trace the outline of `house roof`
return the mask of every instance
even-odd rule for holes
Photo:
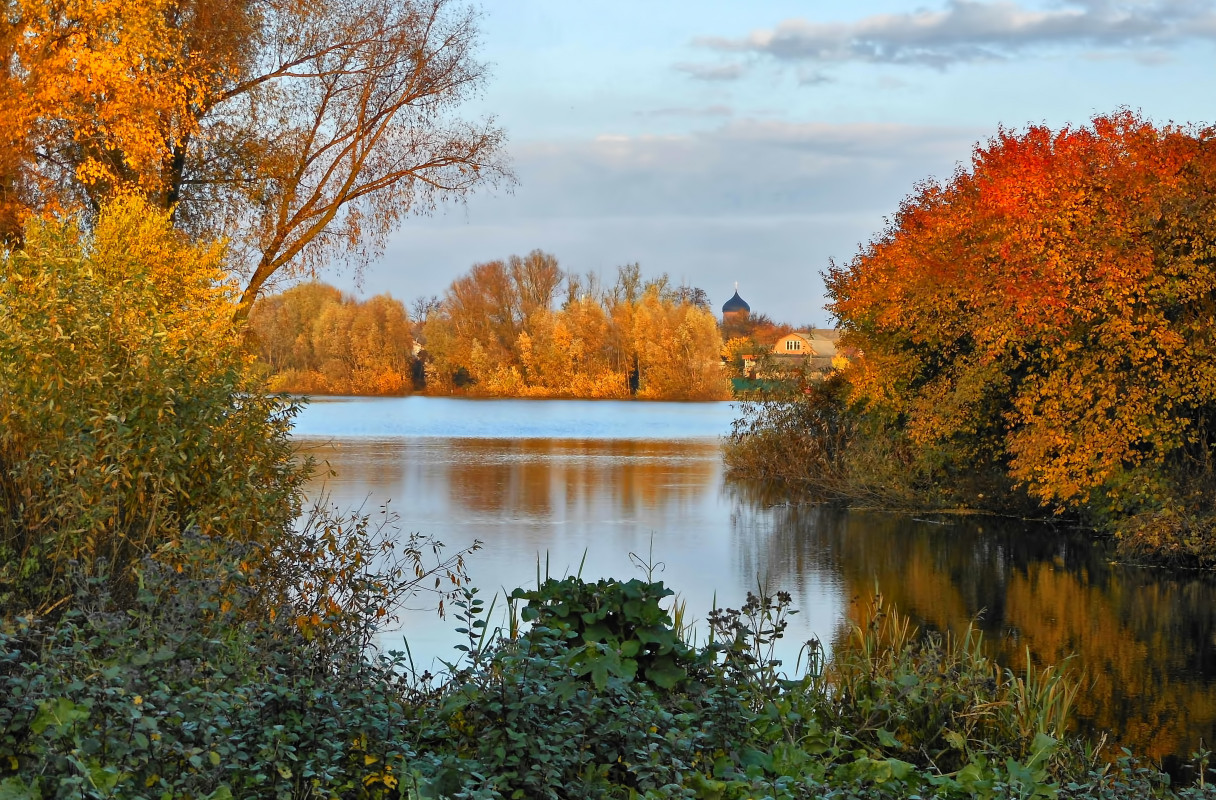
[[[782,347],[782,343],[790,339],[797,338],[805,342],[813,355],[821,357],[834,357],[837,352],[835,340],[819,335],[814,332],[798,331],[786,335],[777,340],[773,347],[774,355],[791,355]]]
[[[750,305],[740,297],[737,290],[736,290],[732,297],[722,305],[722,313],[741,312],[750,312]]]

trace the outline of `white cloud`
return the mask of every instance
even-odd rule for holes
[[[784,62],[824,64],[847,62],[911,64],[942,68],[958,63],[1003,59],[1021,51],[1055,47],[1155,51],[1182,40],[1216,38],[1216,18],[1210,0],[1149,0],[1125,2],[1106,0],[1070,0],[1046,9],[1034,9],[1012,1],[949,0],[940,10],[923,9],[907,13],[874,15],[849,23],[824,23],[801,19],[787,19],[773,28],[758,30],[740,38],[700,37],[693,43],[720,52],[765,56]]]
[[[686,73],[695,79],[705,81],[732,81],[741,78],[745,71],[745,65],[738,62],[729,62],[716,64],[680,63],[674,65],[674,69]]]

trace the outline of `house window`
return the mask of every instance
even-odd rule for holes
[[[786,351],[797,351],[801,350],[801,346],[802,342],[799,340],[786,340]]]

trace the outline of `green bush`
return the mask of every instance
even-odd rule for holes
[[[132,602],[116,604],[104,576],[81,580],[69,611],[54,620],[12,619],[0,627],[0,798],[156,797],[161,798],[394,798],[417,781],[410,746],[416,735],[402,658],[377,654],[371,646],[376,633],[405,599],[444,583],[458,588],[464,581],[463,560],[468,550],[444,557],[433,540],[399,536],[388,515],[377,526],[366,516],[339,518],[321,507],[310,513],[280,558],[251,566],[256,544],[231,545],[225,558],[215,559],[216,543],[197,533],[187,533],[177,548],[175,565],[146,557],[136,571],[138,590]],[[295,581],[293,592],[276,592],[276,606],[266,605],[267,583]]]
[[[104,600],[104,587],[96,586],[52,627],[24,620],[0,637],[0,798],[222,798],[390,797],[401,780],[409,781],[406,711],[396,685],[396,664],[383,658],[366,659],[360,649],[320,652],[289,619],[249,621],[240,612],[240,592],[226,591],[226,612],[215,598],[215,583],[182,578],[175,570],[149,563],[142,576],[147,586],[125,613]]]
[[[597,687],[603,689],[610,675],[631,681],[638,678],[668,691],[688,679],[687,669],[693,662],[693,651],[680,639],[670,616],[660,605],[661,600],[674,594],[660,582],[601,580],[591,585],[574,576],[560,581],[548,578],[537,590],[515,589],[510,598],[529,601],[521,615],[523,621],[535,623],[528,635],[530,639],[555,639],[566,644],[568,661],[578,674],[589,675]]]
[[[789,678],[758,663],[787,611],[788,597],[759,595],[736,611],[717,610],[719,630],[736,632],[695,652],[685,680],[665,689],[636,674],[608,674],[600,685],[570,655],[583,647],[609,647],[542,624],[514,640],[500,638],[436,684],[431,675],[411,677],[402,660],[369,654],[358,637],[331,635],[323,624],[308,633],[293,619],[314,601],[302,597],[274,620],[241,613],[258,593],[241,571],[205,580],[149,560],[139,570],[143,588],[124,612],[107,599],[103,583],[86,584],[74,608],[53,625],[19,620],[0,634],[0,797],[7,798],[595,798],[864,798],[945,797],[1211,798],[1216,794],[1208,784],[1173,791],[1166,777],[1126,755],[1110,765],[1065,731],[1070,682],[1055,672],[1008,673],[984,659],[976,640],[917,636],[902,616],[880,606],[872,621],[855,628],[825,663],[820,650],[805,674]],[[481,607],[468,592],[456,605],[463,630],[476,637]],[[593,585],[566,581],[551,584],[546,604],[561,604],[561,585],[576,599]],[[359,593],[351,608],[371,608],[377,593],[368,583]],[[626,584],[608,581],[609,595]],[[329,550],[321,537],[309,546]]]
[[[0,525],[0,610],[46,611],[71,601],[68,572],[99,576],[103,563],[116,595],[132,595],[132,567],[144,557],[172,546],[191,527],[218,541],[272,542],[297,514],[304,470],[294,462],[288,431],[297,408],[268,395],[250,376],[239,333],[233,328],[233,295],[222,271],[222,247],[191,244],[172,229],[167,215],[133,201],[117,201],[103,210],[91,233],[69,222],[31,222],[23,251],[0,253]]]
[[[1172,793],[1167,777],[1127,757],[1112,766],[1065,730],[1074,685],[1057,670],[1008,672],[986,658],[975,635],[959,639],[917,634],[906,618],[877,604],[870,619],[840,640],[825,663],[822,649],[812,646],[807,671],[790,679],[773,663],[771,644],[784,632],[790,597],[754,592],[740,608],[712,612],[713,640],[698,651],[688,648],[686,677],[670,687],[658,686],[639,669],[614,669],[627,642],[641,640],[624,620],[624,597],[665,595],[658,583],[602,581],[593,584],[572,578],[544,583],[538,591],[514,593],[532,603],[534,628],[486,649],[467,645],[471,661],[439,685],[414,685],[415,768],[423,796],[496,798],[675,797],[719,798],[1084,797],[1216,797],[1206,785]],[[463,631],[476,634],[480,601],[464,602]],[[588,652],[609,662],[597,681],[588,671]]]

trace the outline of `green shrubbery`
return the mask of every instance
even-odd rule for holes
[[[631,594],[664,598],[663,584],[600,582],[604,596],[618,599],[577,616],[585,623],[560,624],[598,585],[554,580],[528,600],[538,618],[559,621],[487,643],[478,633],[482,606],[469,591],[458,605],[469,638],[468,659],[442,681],[409,674],[400,658],[371,657],[355,638],[335,638],[323,647],[326,627],[305,638],[291,619],[248,619],[239,606],[247,590],[216,597],[224,576],[209,583],[148,564],[136,604],[122,613],[98,592],[89,592],[54,626],[16,620],[0,639],[0,798],[120,797],[689,798],[942,797],[1211,797],[1207,786],[1171,792],[1166,777],[1126,759],[1110,766],[1065,730],[1072,683],[1053,671],[1016,673],[998,668],[981,654],[977,638],[920,637],[901,616],[881,606],[838,642],[828,660],[812,645],[807,671],[791,678],[757,656],[783,631],[789,597],[752,596],[744,607],[713,613],[714,638],[701,649],[680,643],[686,676],[667,688],[626,669],[597,675],[583,656],[622,658],[644,639],[673,635],[670,616],[653,619]],[[616,636],[593,630],[603,609],[606,617],[644,623]]]
[[[1066,729],[1075,684],[1054,670],[1014,672],[1000,668],[982,654],[978,637],[923,636],[879,601],[864,624],[853,627],[826,660],[818,643],[809,643],[806,671],[789,678],[764,654],[785,629],[789,596],[752,595],[741,609],[719,609],[711,615],[712,640],[700,649],[682,645],[683,678],[664,687],[625,664],[647,641],[674,632],[670,616],[650,617],[649,599],[669,595],[660,583],[549,581],[538,591],[517,592],[538,624],[515,639],[504,638],[488,648],[469,646],[470,660],[440,685],[413,695],[416,765],[422,796],[561,798],[608,797],[788,798],[847,797],[1172,797],[1166,777],[1126,759],[1112,766]],[[1181,796],[1205,796],[1206,787],[1184,790]],[[477,631],[474,612],[465,616],[466,630]]]

